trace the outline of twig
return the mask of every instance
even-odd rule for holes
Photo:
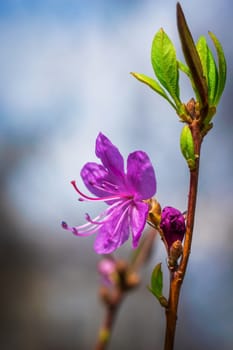
[[[139,280],[138,271],[142,266],[148,259],[150,255],[153,246],[153,242],[157,234],[155,229],[150,229],[142,242],[138,252],[136,256],[131,263],[127,264],[123,262],[119,261],[118,268],[118,272],[120,276],[120,283],[114,287],[114,290],[109,291],[108,289],[102,286],[100,290],[100,294],[101,298],[104,302],[105,308],[105,314],[104,319],[99,331],[97,340],[94,350],[103,350],[107,349],[112,332],[117,313],[124,298],[128,292],[134,288],[139,285]]]
[[[196,161],[196,165],[194,170],[190,170],[190,183],[189,190],[188,205],[186,227],[186,232],[184,244],[183,255],[179,266],[177,271],[173,274],[170,283],[170,289],[169,293],[168,306],[166,309],[166,330],[165,339],[164,350],[172,350],[174,346],[175,333],[176,329],[177,313],[178,306],[181,287],[184,279],[189,257],[191,251],[191,247],[193,231],[195,214],[196,204],[198,185],[199,163],[200,152],[202,139],[199,122],[196,118],[191,125],[191,129],[193,137],[195,150],[195,154],[198,155]]]
[[[104,317],[103,324],[100,329],[99,332],[96,345],[94,350],[104,350],[106,349],[110,339],[113,327],[117,312],[123,299],[124,295],[124,291],[119,289],[115,299],[115,303],[113,304],[110,303],[106,304],[105,319]]]

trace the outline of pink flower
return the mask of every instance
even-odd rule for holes
[[[62,222],[62,227],[72,232],[78,236],[88,236],[97,233],[94,247],[95,251],[100,254],[107,254],[112,252],[118,248],[132,235],[132,244],[133,248],[137,247],[143,230],[146,223],[149,207],[145,200],[150,198],[156,193],[156,180],[154,170],[149,158],[145,152],[141,151],[136,151],[128,155],[127,164],[127,172],[124,171],[124,161],[120,152],[111,142],[107,137],[100,133],[96,140],[96,156],[101,160],[102,164],[92,163],[85,164],[81,171],[81,176],[88,190],[97,197],[91,197],[81,192],[76,185],[75,181],[71,182],[75,189],[81,197],[79,201],[90,201],[94,202],[103,201],[109,206],[106,210],[94,219],[92,219],[86,214],[87,223],[81,226],[75,227],[70,227],[66,222]]]

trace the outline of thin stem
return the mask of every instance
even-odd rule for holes
[[[118,292],[117,299],[114,305],[108,304],[106,308],[105,318],[99,332],[97,342],[95,348],[95,350],[104,350],[107,348],[111,335],[113,327],[117,312],[120,306],[121,302],[123,298],[123,291],[119,290]]]
[[[190,171],[190,180],[187,212],[186,231],[182,258],[179,266],[177,271],[171,275],[168,305],[166,309],[166,330],[165,339],[164,350],[173,350],[174,346],[175,333],[176,329],[177,314],[180,292],[183,280],[184,280],[186,270],[191,250],[192,237],[194,224],[198,185],[199,163],[200,152],[202,139],[198,120],[193,120],[191,127],[194,142],[195,154],[199,156],[196,160],[196,165],[195,169]]]
[[[110,340],[114,325],[117,313],[126,294],[131,290],[138,285],[139,281],[138,273],[139,269],[143,266],[150,256],[153,245],[153,242],[158,232],[154,229],[150,229],[142,242],[137,255],[128,265],[126,269],[123,274],[123,283],[115,287],[114,291],[104,299],[105,310],[105,314],[103,322],[100,328],[96,344],[94,350],[106,350],[108,346]]]

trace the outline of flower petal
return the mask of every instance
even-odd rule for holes
[[[135,202],[133,206],[132,204],[130,215],[130,223],[133,239],[133,240],[132,244],[135,249],[137,247],[143,230],[145,226],[149,210],[149,207],[147,203],[139,202]]]
[[[109,176],[108,173],[105,168],[101,165],[93,162],[90,162],[85,164],[81,171],[81,176],[83,180],[84,184],[85,184],[89,191],[98,197],[104,197],[108,195],[110,194],[108,192],[101,189],[102,185],[104,181],[108,180]]]
[[[96,156],[101,159],[102,162],[105,168],[111,173],[117,177],[121,177],[124,176],[124,161],[122,156],[117,147],[113,145],[109,139],[104,135],[100,132],[96,140]]]
[[[155,173],[152,165],[148,156],[145,152],[141,151],[135,151],[128,156],[127,163],[127,179],[129,184],[135,192],[137,194],[136,199],[149,199],[155,194],[156,190],[156,182]]]
[[[103,165],[91,162],[85,164],[81,171],[81,176],[84,183],[90,192],[94,194],[100,198],[112,196],[120,197],[121,193],[125,193],[128,191],[125,187],[124,180],[122,184],[122,177],[118,184],[119,177],[117,178],[111,174],[105,169]],[[111,203],[111,199],[110,201],[105,201],[109,204]]]
[[[113,252],[125,242],[129,237],[130,231],[129,222],[128,205],[123,211],[121,206],[119,210],[116,207],[112,213],[112,217],[104,224],[100,228],[97,235],[94,246],[94,250],[99,254],[108,254]]]

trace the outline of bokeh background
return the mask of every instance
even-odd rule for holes
[[[5,350],[81,350],[92,349],[104,311],[97,295],[99,280],[95,267],[100,258],[92,251],[94,237],[84,239],[75,237],[60,228],[60,223],[63,219],[74,225],[82,224],[86,210],[94,216],[100,208],[78,202],[69,180],[76,179],[81,187],[79,172],[85,162],[95,160],[94,148],[96,135],[102,130],[120,149],[124,156],[136,149],[143,149],[149,154],[155,167],[158,184],[157,196],[162,205],[173,205],[185,211],[187,199],[188,172],[179,150],[179,134],[182,127],[170,106],[151,90],[128,75],[131,70],[153,76],[150,60],[150,49],[153,35],[162,26],[176,46],[178,58],[182,58],[176,25],[175,0],[98,0],[94,1],[74,0],[1,0],[0,5],[0,153],[1,158],[0,189],[1,236],[0,245],[0,349]],[[182,5],[195,39],[209,30],[213,31],[222,42],[228,63],[228,78],[226,88],[214,121],[214,128],[204,142],[201,164],[199,195],[194,240],[188,273],[182,291],[176,341],[176,349],[215,349],[230,350],[233,346],[233,279],[232,268],[233,264],[232,183],[233,176],[232,157],[233,148],[232,95],[232,61],[233,3],[229,0],[183,1]],[[161,260],[166,271],[164,248],[156,241],[153,257],[147,267],[142,270],[142,286],[125,300],[124,307],[120,310],[109,349],[161,349],[164,335],[164,312],[146,289],[152,267]],[[181,76],[182,98],[187,101],[193,96],[187,81]],[[117,254],[126,258],[130,251],[130,241]]]

